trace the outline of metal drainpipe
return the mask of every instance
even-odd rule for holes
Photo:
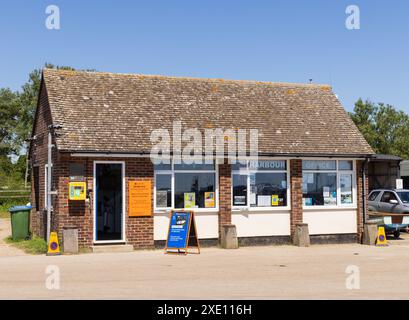
[[[366,221],[366,205],[367,207],[366,200],[366,191],[367,193],[366,186],[366,171],[367,165],[369,162],[369,158],[366,158],[362,165],[362,180],[363,178],[362,185],[363,183],[362,192],[362,206],[363,210],[362,215],[363,213],[363,222],[365,225]]]
[[[52,207],[51,209],[52,203],[52,151],[53,147],[54,147],[52,143],[52,137],[51,128],[49,128],[48,139],[48,151],[47,172],[47,243],[48,245],[50,236],[51,230],[51,217]]]

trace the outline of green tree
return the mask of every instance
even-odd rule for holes
[[[20,104],[19,95],[9,89],[0,89],[0,156],[10,155],[9,154],[18,150],[18,144],[16,141],[17,133],[15,129],[17,125],[20,114]]]
[[[42,69],[35,69],[29,75],[28,80],[22,87],[20,91],[14,92],[7,88],[0,88],[0,187],[3,185],[14,185],[24,181],[26,162],[26,156],[22,155],[27,147],[25,142],[31,135],[33,124],[40,89]],[[72,68],[64,66],[57,66],[47,63],[44,68],[54,68],[68,70],[76,70]],[[10,161],[10,155],[20,156],[15,164]]]
[[[399,111],[392,106],[381,103],[379,104],[375,104],[369,101],[364,102],[360,98],[355,105],[354,111],[350,114],[353,121],[376,153],[395,155],[405,159],[409,159],[409,116],[402,111]]]

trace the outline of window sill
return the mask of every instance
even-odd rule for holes
[[[170,214],[172,210],[175,211],[192,211],[196,213],[215,213],[219,212],[219,208],[205,208],[197,209],[191,208],[187,209],[180,208],[176,209],[166,209],[162,210],[158,209],[154,210],[154,214]]]
[[[291,209],[291,207],[287,206],[285,207],[266,207],[248,208],[245,207],[241,208],[232,208],[232,213],[252,212],[271,212],[286,211],[290,211]]]
[[[319,211],[328,210],[343,210],[347,209],[356,210],[358,209],[356,205],[353,205],[349,206],[303,206],[303,210],[310,211],[321,210]]]

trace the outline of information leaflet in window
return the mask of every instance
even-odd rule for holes
[[[185,193],[184,196],[184,207],[187,208],[195,208],[196,206],[195,193]]]
[[[156,195],[156,201],[157,207],[162,208],[166,208],[167,206],[168,191],[157,190]]]
[[[274,206],[279,206],[279,196],[277,195],[272,195],[272,197],[271,201],[272,201],[271,205]]]
[[[214,208],[215,206],[215,192],[205,192],[205,208]]]
[[[236,206],[242,206],[246,205],[246,197],[244,196],[234,196],[234,199],[233,204]]]

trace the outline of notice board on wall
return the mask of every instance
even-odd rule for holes
[[[146,216],[152,216],[152,185],[151,181],[129,181],[129,217]]]

